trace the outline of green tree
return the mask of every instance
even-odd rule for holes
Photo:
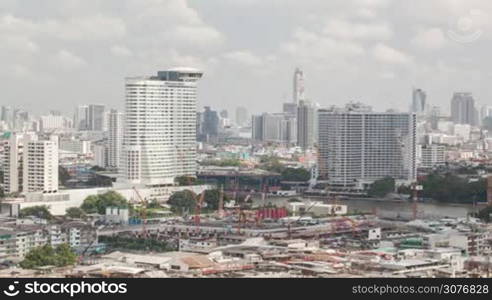
[[[106,210],[106,207],[122,207],[131,208],[127,200],[120,194],[114,191],[110,191],[100,195],[91,195],[86,198],[81,206],[81,208],[84,212],[89,214],[92,213],[105,214]]]
[[[59,181],[61,184],[61,185],[65,186],[69,179],[70,181],[71,177],[67,170],[67,169],[63,168],[65,167],[59,166]]]
[[[260,165],[259,168],[272,172],[281,173],[285,170],[285,166],[281,163],[279,158],[275,156],[263,156],[260,161]]]
[[[78,207],[71,207],[66,210],[66,216],[73,219],[80,219],[85,218],[86,214],[85,214],[84,210]]]
[[[61,267],[75,264],[77,257],[75,253],[71,250],[68,244],[62,244],[58,246],[54,249],[51,245],[47,244],[46,245],[32,249],[26,255],[23,261],[21,261],[20,266],[26,269],[30,269],[43,266],[54,266]]]
[[[182,213],[186,211],[192,211],[193,209],[196,205],[195,195],[192,191],[188,190],[183,190],[185,191],[181,191],[173,193],[169,199],[167,203],[171,205],[171,209],[173,212],[177,212]]]
[[[390,177],[386,177],[375,181],[369,188],[367,192],[369,196],[374,197],[383,197],[390,193],[394,192],[395,190],[395,180]]]
[[[303,168],[285,168],[281,173],[281,180],[286,181],[307,181],[310,179],[311,175],[309,171]]]
[[[468,179],[459,177],[450,173],[444,174],[432,173],[422,180],[420,184],[424,187],[422,193],[424,197],[431,198],[441,202],[456,202],[467,203],[482,202],[486,201],[486,180],[482,179],[471,183]]]
[[[217,210],[219,205],[221,192],[217,189],[212,189],[214,190],[207,190],[205,191],[204,200],[207,204],[207,208],[209,208],[213,210]],[[226,194],[224,192],[224,200],[223,198],[224,203],[228,201],[230,201],[229,200]]]
[[[47,220],[49,220],[48,221],[53,219],[53,217],[49,210],[49,206],[43,205],[39,205],[41,206],[36,206],[28,207],[21,209],[19,215],[22,219],[22,217],[32,216]]]

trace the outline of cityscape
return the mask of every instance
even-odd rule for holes
[[[378,96],[354,97],[366,90],[354,77],[350,91],[327,80],[320,87],[319,70],[301,58],[286,62],[288,72],[271,75],[282,83],[272,83],[283,96],[246,100],[255,84],[263,90],[264,74],[242,82],[243,74],[228,73],[227,77],[238,76],[238,85],[222,80],[215,69],[189,59],[164,58],[160,63],[149,63],[140,69],[107,80],[120,82],[119,90],[106,93],[119,96],[110,101],[70,100],[71,94],[91,96],[92,91],[115,88],[110,84],[92,87],[93,78],[66,76],[80,82],[64,95],[63,105],[40,94],[35,105],[26,105],[23,97],[0,97],[0,278],[490,278],[492,249],[492,103],[481,90],[476,92],[466,84],[434,87],[433,82],[405,80],[403,85],[382,80],[375,90],[397,90],[403,98],[374,100]],[[5,28],[28,22],[21,15],[0,15],[0,32],[12,46],[15,42]],[[451,34],[448,40],[464,48],[480,39],[461,26],[461,35]],[[177,7],[189,9],[187,17],[196,19],[202,7],[193,1],[169,0]],[[320,95],[320,90],[338,89],[349,96],[333,101]],[[352,26],[349,36],[374,38],[369,27]],[[376,45],[376,57],[395,59],[395,51]],[[112,49],[127,60],[142,59],[121,47]],[[343,24],[333,22],[324,29],[344,34]],[[205,30],[205,18],[190,22]],[[231,95],[222,102],[209,95]],[[269,68],[254,61],[253,69]],[[437,87],[445,98],[434,96]],[[387,40],[384,29],[375,30]]]

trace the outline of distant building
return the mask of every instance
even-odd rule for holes
[[[317,139],[317,109],[315,105],[310,102],[305,100],[300,100],[297,112],[297,141],[299,146],[305,150],[313,147]]]
[[[124,114],[115,110],[111,110],[108,115],[108,156],[107,165],[110,167],[119,169],[121,162],[121,156],[123,141]]]
[[[475,101],[471,93],[454,93],[453,97],[451,101],[451,119],[454,123],[459,124],[468,124],[474,126],[479,125],[478,115],[478,111],[475,106]]]
[[[106,110],[104,105],[94,104],[92,104],[88,106],[88,126],[87,130],[94,131],[104,131],[105,129],[105,110]]]
[[[445,146],[434,144],[429,145],[419,145],[420,167],[425,168],[433,168],[437,167],[444,166],[446,162],[445,157]]]
[[[363,189],[376,180],[386,177],[393,177],[397,182],[410,183],[416,180],[416,115],[409,113],[374,113],[371,108],[356,103],[352,103],[341,109],[335,108],[318,110],[318,142],[319,154],[318,163],[320,178],[327,181],[330,185],[345,188]]]
[[[212,110],[209,106],[205,106],[202,115],[202,124],[201,129],[202,137],[199,139],[202,141],[214,141],[218,137],[220,124],[220,120],[217,111]]]
[[[236,108],[236,124],[239,126],[243,126],[247,125],[249,118],[249,113],[247,109],[244,107],[240,106]]]
[[[89,126],[89,107],[86,105],[79,105],[81,106],[77,106],[77,107],[74,114],[74,128],[79,131],[88,130]]]
[[[305,87],[304,86],[304,75],[303,71],[299,68],[296,68],[293,79],[293,103],[297,105],[298,104],[300,100],[304,100]]]
[[[297,137],[297,122],[295,117],[289,114],[279,113],[264,113],[264,114],[252,117],[252,135],[253,139],[267,142],[290,143],[296,143]]]
[[[419,89],[413,89],[412,96],[412,112],[417,114],[419,116],[424,114],[426,109],[426,94],[423,90]]]

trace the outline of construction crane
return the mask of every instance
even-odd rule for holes
[[[194,222],[196,226],[200,226],[201,220],[200,218],[201,210],[204,200],[205,194],[205,190],[200,194],[199,198],[197,195],[196,198],[196,202],[195,211]]]
[[[412,184],[413,200],[412,208],[413,214],[413,220],[415,220],[417,219],[418,209],[418,191],[420,191],[424,188],[416,182]]]
[[[291,237],[291,224],[295,222],[299,222],[301,220],[302,216],[302,214],[299,214],[299,218],[298,218],[295,220],[291,221],[287,224],[288,236],[289,240]],[[310,211],[310,210],[318,203],[314,202],[304,211],[304,214]]]
[[[148,233],[146,228],[147,222],[147,200],[141,196],[139,192],[136,188],[137,187],[133,187],[133,189],[139,199],[142,206],[141,214],[142,222],[142,236],[146,238],[148,237]]]

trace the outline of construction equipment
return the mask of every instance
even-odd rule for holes
[[[221,185],[219,198],[218,213],[219,218],[223,218],[224,216],[224,190],[223,185]]]
[[[418,209],[418,192],[422,190],[424,188],[420,185],[417,184],[419,183],[414,183],[412,184],[413,200],[412,210],[413,212],[413,220],[417,219]]]
[[[146,228],[147,222],[147,204],[148,204],[146,199],[142,197],[136,188],[137,187],[133,187],[133,189],[139,199],[142,206],[141,210],[142,226],[142,236],[146,238],[147,236],[148,238],[148,233]]]
[[[201,220],[200,218],[201,210],[204,200],[205,194],[205,190],[200,194],[199,198],[197,195],[196,199],[195,214],[194,218],[194,222],[196,226],[200,226]]]

